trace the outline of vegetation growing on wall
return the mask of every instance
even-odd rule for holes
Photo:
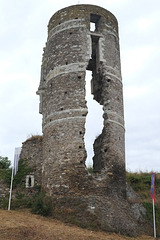
[[[40,191],[39,193],[35,195],[33,203],[31,207],[32,214],[33,213],[38,214],[44,216],[52,216],[53,212],[53,201],[51,197],[47,196],[46,195],[43,191]]]
[[[33,199],[32,200],[28,197],[25,197],[23,193],[22,192],[25,188],[25,176],[32,171],[32,169],[28,167],[26,161],[25,161],[22,159],[19,160],[19,165],[17,174],[14,176],[13,185],[13,190],[16,192],[15,195],[14,199],[12,199],[12,209],[23,207],[29,207],[31,206],[31,202]],[[2,180],[4,184],[4,186],[10,188],[11,178],[12,173],[12,169],[8,167],[10,167],[11,163],[8,159],[7,157],[5,158],[1,158],[3,164],[0,166],[4,166],[0,168],[0,180]],[[8,206],[9,192],[2,198],[0,198],[0,208],[7,209]]]
[[[25,187],[24,180],[25,182],[25,176],[31,172],[33,170],[29,167],[28,166],[26,161],[22,159],[19,160],[18,170],[15,176],[14,175],[13,188],[16,188],[17,186],[23,188]]]
[[[127,175],[127,182],[140,197],[140,201],[147,211],[145,216],[143,217],[146,218],[152,225],[153,223],[153,213],[152,208],[153,210],[151,195],[150,197],[151,179],[151,173],[142,172],[138,173],[133,173],[127,172],[126,177]],[[156,224],[158,226],[159,226],[160,226],[160,173],[156,173],[155,176],[155,199],[156,197],[155,206]],[[157,234],[160,235],[160,230],[157,226]]]
[[[144,201],[149,202],[151,202],[150,192],[151,182],[151,173],[144,172],[136,173],[126,172],[127,182],[140,197],[142,202]],[[156,173],[155,176],[155,190],[156,202],[159,203],[160,203],[160,174],[158,173]]]
[[[29,137],[28,138],[26,141],[30,141],[35,140],[41,141],[42,140],[42,136],[40,135],[33,135],[33,134]]]

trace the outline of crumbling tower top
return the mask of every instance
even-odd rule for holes
[[[112,13],[105,9],[101,7],[94,5],[85,4],[81,4],[79,5],[75,5],[64,8],[56,12],[51,18],[48,25],[48,33],[55,27],[69,20],[74,19],[81,19],[83,18],[87,23],[88,30],[90,27],[90,22],[97,23],[98,17],[98,16],[103,18],[102,22],[101,27],[106,23],[109,25],[112,25],[118,33],[118,23],[116,18]]]

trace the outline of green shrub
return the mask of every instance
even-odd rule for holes
[[[87,169],[90,174],[94,173],[93,172],[93,167],[92,166],[88,166]]]
[[[53,213],[53,205],[52,198],[47,196],[46,196],[44,192],[42,192],[36,196],[32,205],[32,213],[38,214],[44,216],[51,216]]]
[[[17,191],[16,194],[16,199],[23,199],[24,198],[24,194]]]

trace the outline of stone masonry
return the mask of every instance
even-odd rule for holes
[[[86,214],[92,214],[98,222],[103,230],[116,231],[132,235],[142,232],[141,225],[143,221],[140,213],[137,218],[138,207],[135,208],[127,199],[126,194],[125,155],[125,135],[123,105],[123,88],[121,75],[118,24],[116,19],[112,13],[100,7],[92,5],[75,5],[63,9],[55,13],[51,18],[48,25],[48,38],[44,50],[42,62],[40,84],[37,93],[40,97],[40,105],[39,110],[43,117],[42,127],[43,135],[43,139],[26,141],[23,145],[21,157],[25,159],[31,159],[32,165],[37,166],[35,180],[41,184],[43,189],[47,195],[51,196],[58,209],[68,208],[72,209],[76,206],[77,202],[83,203],[83,209],[81,209],[75,217],[85,220]],[[86,115],[88,111],[85,98],[86,93],[85,86],[85,82],[86,70],[92,71],[92,77],[91,84],[93,97],[99,104],[103,106],[103,112],[104,124],[102,132],[97,138],[94,143],[93,174],[88,173],[85,162],[87,157],[84,140]],[[93,31],[90,27],[91,23],[96,27]]]
[[[96,6],[86,5],[76,5],[61,10],[52,16],[49,22],[48,29],[48,37],[42,61],[41,79],[39,88],[37,93],[40,95],[40,112],[43,116],[43,167],[42,184],[46,191],[51,195],[55,193],[68,192],[72,191],[72,178],[73,174],[83,178],[88,175],[85,165],[86,155],[84,140],[86,115],[87,115],[87,108],[85,98],[85,80],[86,70],[92,71],[92,93],[95,99],[103,106],[104,114],[104,125],[102,133],[97,139],[94,144],[95,155],[93,161],[94,172],[100,177],[104,187],[110,187],[113,191],[113,184],[115,190],[124,196],[126,191],[125,178],[124,123],[123,110],[123,100],[118,31],[118,24],[116,19],[111,13],[104,9]],[[90,24],[95,23],[95,32],[90,31]],[[80,180],[79,182],[82,188],[85,188]]]
[[[41,186],[42,182],[42,160],[43,162],[42,155],[42,137],[40,136],[33,136],[29,138],[24,142],[22,144],[22,150],[20,156],[21,159],[24,159],[28,167],[32,168],[31,169],[30,175],[32,176],[33,174],[34,178],[34,187],[36,187]],[[28,190],[30,190],[29,188]]]

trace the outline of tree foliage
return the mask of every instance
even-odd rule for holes
[[[0,169],[8,169],[10,167],[11,163],[11,161],[7,158],[9,157],[4,157],[0,156]]]

